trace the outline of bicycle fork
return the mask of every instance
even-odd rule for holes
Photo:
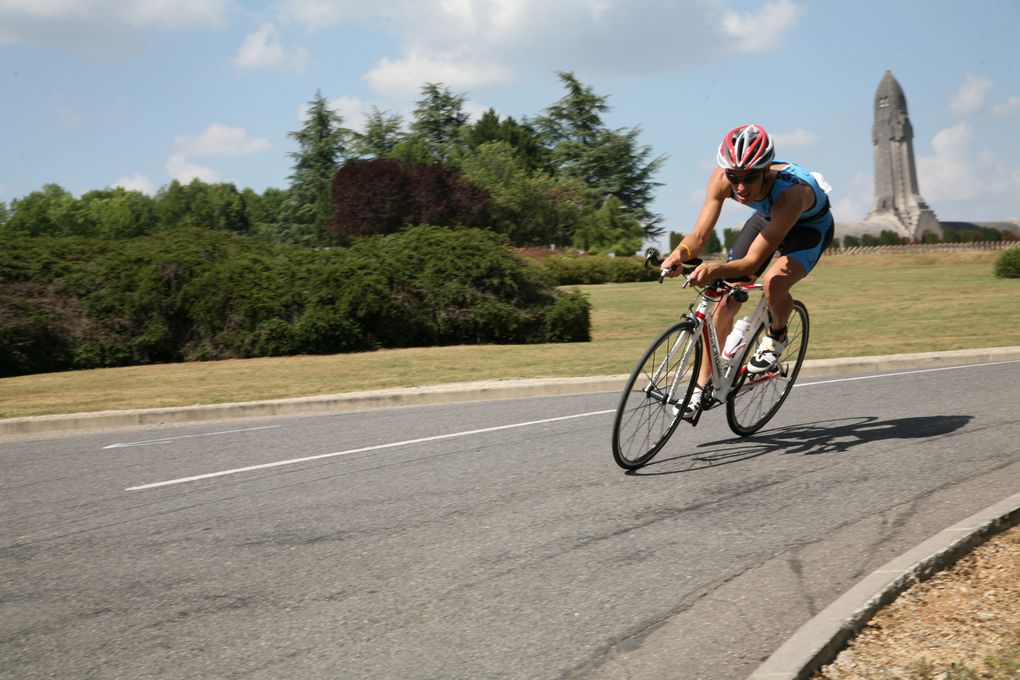
[[[695,351],[696,342],[686,342],[689,338],[694,337],[696,332],[700,332],[700,322],[691,333],[684,331],[680,333],[668,352],[655,371],[650,377],[649,382],[644,391],[646,396],[653,397],[658,400],[664,405],[672,405],[677,408],[683,405],[676,400],[676,394],[680,381],[684,374],[684,370],[678,370],[672,379],[667,391],[662,393],[657,387],[659,381],[664,374],[668,375],[669,368],[672,364],[672,360],[680,349],[684,349],[683,353],[676,365],[681,367],[686,366],[691,356],[691,352]]]

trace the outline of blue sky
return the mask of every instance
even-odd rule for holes
[[[240,188],[286,187],[295,145],[286,135],[300,127],[303,106],[320,90],[356,129],[372,106],[407,115],[425,82],[440,82],[468,98],[467,109],[476,114],[490,107],[517,118],[536,115],[564,94],[555,71],[571,71],[610,101],[609,126],[642,128],[641,141],[666,157],[655,206],[668,230],[687,231],[695,219],[721,135],[738,124],[757,121],[776,138],[778,155],[823,173],[833,188],[831,196],[837,220],[863,219],[873,198],[872,112],[876,87],[889,69],[907,93],[921,193],[941,220],[994,220],[1020,217],[1020,70],[1015,32],[1020,20],[1018,0],[861,0],[852,3],[823,0],[299,0],[0,0],[0,202],[15,200],[53,181],[76,195],[115,184],[152,193],[173,179],[233,182]],[[734,204],[724,211],[719,227],[738,225],[746,218],[746,209]]]

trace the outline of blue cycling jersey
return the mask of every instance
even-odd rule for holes
[[[774,164],[785,164],[784,169],[778,170],[774,184],[765,199],[748,203],[756,212],[746,223],[728,253],[728,261],[744,257],[755,237],[768,225],[775,200],[788,188],[797,184],[804,184],[811,188],[815,196],[815,203],[799,217],[779,246],[779,252],[799,262],[808,274],[817,263],[822,251],[830,244],[834,234],[834,221],[827,196],[816,178],[807,170],[795,164],[777,160]],[[754,275],[760,276],[768,266],[768,258]]]
[[[796,226],[812,226],[823,230],[828,228],[831,218],[829,214],[829,202],[826,194],[819,185],[815,177],[807,170],[793,163],[775,159],[774,164],[786,163],[786,167],[778,171],[773,185],[768,195],[762,200],[746,204],[764,214],[766,218],[771,219],[771,211],[775,201],[786,189],[797,184],[804,184],[811,188],[815,196],[815,204],[797,220]]]

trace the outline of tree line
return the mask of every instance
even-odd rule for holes
[[[656,174],[665,160],[639,141],[640,127],[611,129],[604,120],[609,100],[568,72],[560,72],[565,95],[538,115],[520,120],[490,110],[472,123],[464,110],[465,97],[438,83],[425,84],[410,119],[373,107],[360,131],[353,130],[317,91],[301,128],[288,134],[297,144],[286,189],[269,188],[261,193],[229,183],[169,182],[152,196],[118,187],[88,191],[79,198],[54,183],[0,208],[0,236],[79,236],[120,239],[142,236],[165,228],[190,227],[234,232],[280,243],[313,246],[349,245],[357,237],[394,232],[410,224],[481,227],[501,234],[514,246],[556,245],[597,253],[634,254],[645,241],[662,235],[661,218],[651,210]]]

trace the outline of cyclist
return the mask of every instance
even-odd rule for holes
[[[663,262],[663,267],[675,267],[674,277],[680,272],[679,264],[697,258],[717,222],[727,197],[755,209],[730,249],[726,263],[702,262],[688,275],[693,285],[705,285],[720,279],[731,281],[759,277],[768,268],[762,284],[771,317],[766,335],[745,369],[752,375],[762,373],[773,367],[786,346],[786,325],[793,308],[792,287],[809,273],[833,238],[834,222],[826,192],[830,189],[821,176],[792,163],[775,159],[773,141],[762,126],[750,124],[735,128],[725,135],[718,149],[717,165],[708,182],[705,201],[693,229]],[[730,297],[717,306],[714,315],[715,331],[721,340],[727,338],[740,304]],[[711,362],[704,361],[696,388],[684,415],[691,418],[701,406],[702,388],[711,374]],[[780,255],[769,269],[770,258],[778,251]]]

